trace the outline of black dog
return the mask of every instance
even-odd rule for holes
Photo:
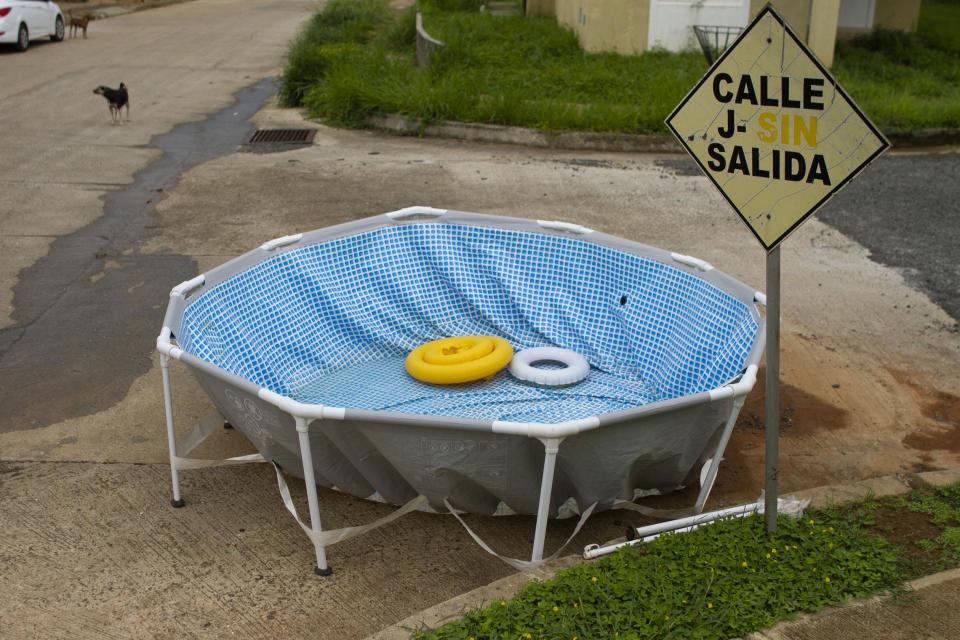
[[[97,87],[93,92],[104,97],[108,102],[111,117],[114,123],[122,122],[121,110],[126,106],[126,121],[129,122],[129,112],[130,108],[128,91],[125,85],[121,82],[118,89],[102,86]]]

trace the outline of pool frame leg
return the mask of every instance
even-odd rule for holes
[[[711,492],[718,473],[720,463],[738,417],[746,398],[745,394],[734,398],[732,410],[728,418],[714,454],[711,459],[707,474],[699,493],[694,509],[694,514],[700,514],[703,510]]]
[[[317,490],[313,466],[312,453],[309,440],[309,428],[311,420],[294,415],[298,437],[309,508],[311,530],[317,533],[322,531]],[[314,568],[314,574],[321,576],[329,576],[334,571],[329,567],[326,557],[325,549],[322,545],[315,543],[316,564]]]
[[[160,357],[166,425],[171,474],[172,490],[171,506],[177,509],[186,505],[181,495],[179,473],[176,464],[176,439],[172,400],[172,394],[169,371],[169,356],[161,352]]]
[[[555,474],[556,458],[563,438],[540,438],[545,448],[544,464],[540,490],[539,501],[531,561],[536,562],[543,560],[543,555],[546,531],[549,514],[553,482]]]

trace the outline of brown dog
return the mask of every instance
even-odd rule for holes
[[[87,39],[87,28],[90,22],[93,18],[93,16],[89,14],[79,17],[74,16],[71,11],[69,15],[69,22],[68,26],[70,31],[70,37],[76,37],[78,30],[82,30],[84,39]]]

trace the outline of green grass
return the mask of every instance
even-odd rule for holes
[[[838,44],[833,70],[839,81],[880,127],[888,132],[928,128],[960,128],[960,2],[928,2],[923,3],[917,34],[881,31]]]
[[[291,44],[281,88],[281,101],[289,107],[300,104],[306,91],[312,86],[323,79],[331,59],[336,59],[350,51],[361,51],[375,36],[391,26],[396,21],[384,0],[331,0],[322,11],[314,14],[303,30]]]
[[[813,611],[844,600],[898,589],[903,580],[960,563],[960,484],[949,488],[918,490],[905,497],[865,501],[814,513],[796,521],[781,517],[777,534],[768,537],[761,517],[721,521],[689,533],[665,535],[651,543],[627,548],[601,560],[562,571],[552,580],[530,583],[517,596],[468,613],[461,619],[432,630],[423,629],[415,636],[420,640],[473,640],[531,638],[588,638],[724,640],[745,635],[800,612]],[[919,520],[902,517],[907,512],[918,514]]]
[[[426,70],[414,66],[414,11],[390,12],[385,0],[334,0],[312,20],[291,46],[281,92],[284,105],[306,105],[311,115],[343,126],[362,126],[368,115],[399,113],[431,121],[444,119],[532,127],[539,129],[647,133],[664,133],[663,119],[707,68],[700,52],[674,53],[654,51],[638,56],[584,53],[573,34],[550,19],[510,16],[496,17],[474,11],[481,0],[422,0],[427,30],[445,43]],[[888,131],[960,126],[960,3],[928,0],[924,5],[916,34],[881,32],[839,45],[834,69],[842,83],[880,127]]]

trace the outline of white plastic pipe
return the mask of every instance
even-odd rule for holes
[[[538,226],[547,229],[558,231],[562,231],[584,235],[593,233],[593,229],[577,224],[561,221],[537,220]]]
[[[759,510],[760,506],[757,502],[744,505],[740,505],[719,510],[637,528],[635,530],[637,537],[636,539],[608,546],[590,545],[584,549],[583,555],[584,559],[591,559],[610,554],[623,547],[632,545],[651,540],[655,536],[670,531],[688,531],[698,526],[723,518],[744,517]]]
[[[313,467],[312,452],[309,440],[309,422],[306,418],[296,417],[296,429],[298,433],[300,450],[309,508],[311,530],[318,533],[322,531],[316,483]],[[331,571],[328,566],[324,546],[315,543],[316,563],[315,573],[319,575],[329,575]]]
[[[431,216],[438,217],[447,213],[447,210],[424,206],[412,206],[384,214],[390,218],[396,220],[414,216]]]
[[[715,520],[702,522],[666,532],[655,534],[636,540],[636,542],[651,542],[665,533],[683,533],[695,530],[702,526],[710,524]],[[728,519],[741,518],[745,517],[758,510],[754,509],[745,512],[732,514],[727,516]]]
[[[671,252],[671,258],[675,261],[680,263],[697,269],[705,272],[715,269],[710,263],[696,257],[674,252]]]
[[[298,234],[289,235],[273,239],[262,244],[260,248],[267,251],[271,251],[277,248],[298,242],[302,239],[303,235],[302,233],[296,233]]]
[[[725,385],[709,391],[710,400],[714,401],[733,397],[744,396],[752,390],[756,382],[758,367],[754,364],[750,364],[738,382]]]
[[[172,486],[172,495],[171,505],[175,507],[184,507],[184,501],[182,500],[179,481],[179,473],[175,463],[176,455],[176,438],[172,402],[172,394],[169,373],[169,355],[161,352],[160,357],[165,415]]]
[[[739,396],[734,398],[732,411],[728,418],[714,454],[710,461],[704,481],[694,507],[694,512],[698,514],[702,512],[716,479],[723,454],[731,436],[734,427],[745,400],[745,396]]]
[[[557,455],[561,439],[548,438],[543,440],[545,448],[544,466],[542,476],[536,525],[531,561],[536,562],[542,560],[544,548],[546,531],[549,514],[549,509]]]
[[[204,285],[205,283],[205,274],[200,274],[173,287],[170,294],[171,297],[185,297],[194,289]]]

